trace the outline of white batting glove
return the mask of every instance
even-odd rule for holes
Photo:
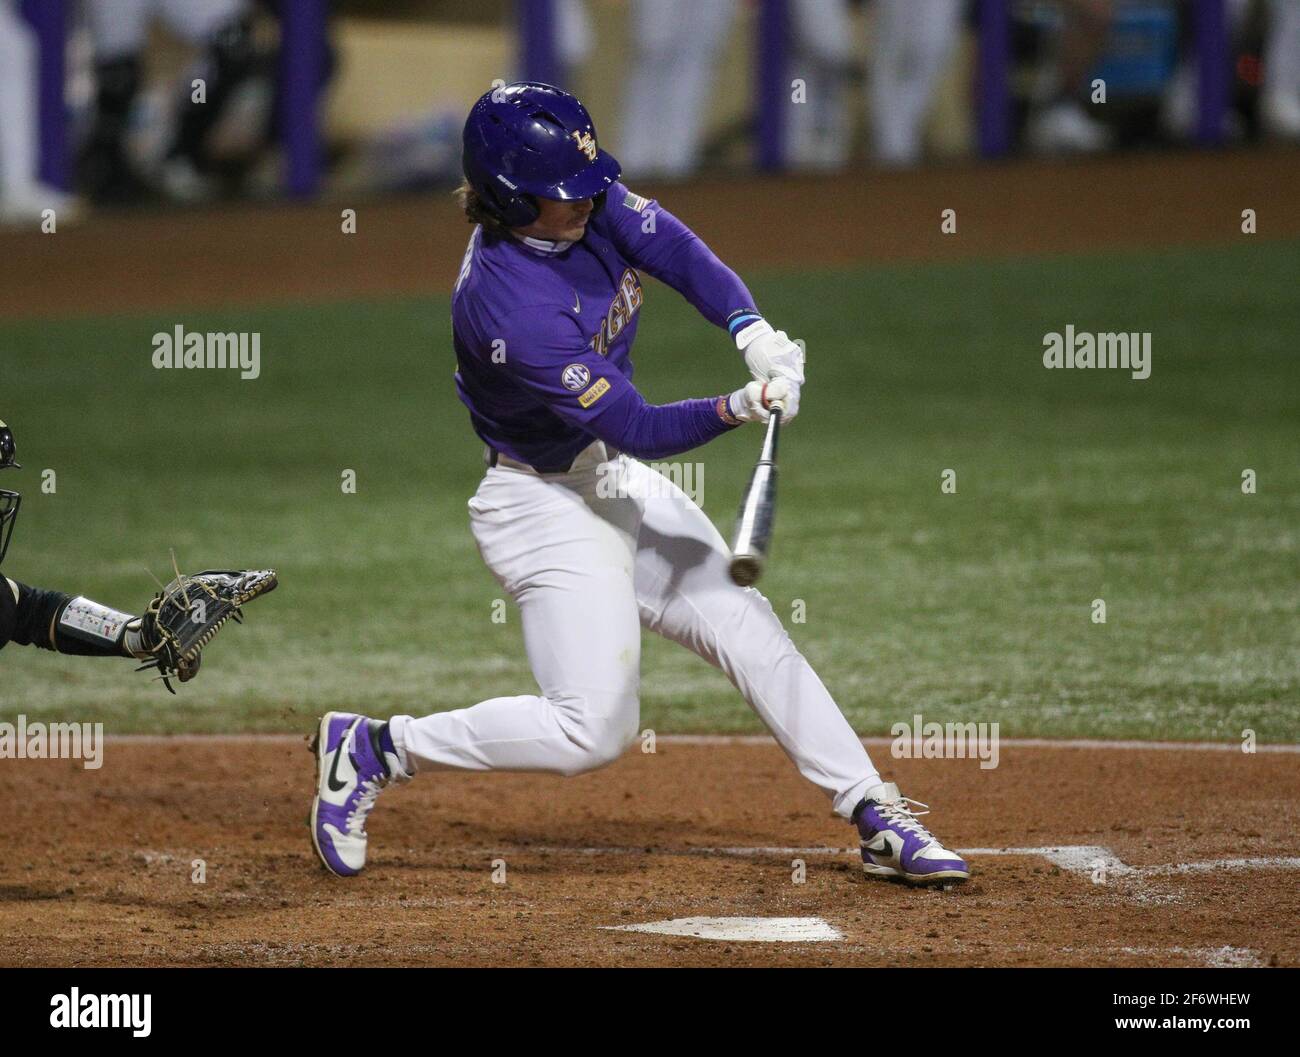
[[[728,409],[735,418],[745,422],[766,422],[770,417],[770,406],[775,403],[782,404],[782,422],[791,420],[798,414],[800,386],[781,377],[769,382],[753,381],[731,395],[728,399]]]
[[[763,319],[739,331],[736,337],[738,347],[743,351],[746,364],[757,381],[768,381],[778,378],[784,378],[800,386],[805,382],[804,366],[806,353],[802,347],[790,339],[784,331],[776,331]]]

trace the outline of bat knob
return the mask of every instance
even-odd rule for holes
[[[730,577],[735,584],[744,587],[750,586],[758,580],[762,570],[761,560],[752,555],[739,555],[732,558],[729,568]]]

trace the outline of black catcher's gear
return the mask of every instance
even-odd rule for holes
[[[130,657],[145,662],[140,670],[156,667],[168,690],[174,692],[170,680],[189,681],[199,672],[202,650],[230,618],[242,623],[242,605],[273,590],[278,583],[274,570],[209,570],[189,576],[177,572],[176,578],[156,596],[145,613],[137,618],[102,605],[84,597],[31,587],[0,575],[0,648],[10,641],[68,654]],[[9,546],[21,497],[16,492],[0,490],[0,562]],[[0,420],[0,470],[18,468],[14,438],[8,426]]]
[[[20,494],[16,492],[0,489],[0,563],[2,563],[13,532],[21,500]],[[22,468],[15,458],[16,450],[14,438],[11,429],[0,419],[0,470],[12,468],[17,469]]]

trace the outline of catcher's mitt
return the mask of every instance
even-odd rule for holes
[[[209,570],[191,575],[179,574],[154,598],[140,620],[140,642],[146,662],[137,671],[156,668],[168,690],[173,693],[171,677],[186,683],[197,674],[201,661],[201,652],[230,618],[242,623],[242,605],[274,590],[278,583],[275,570]]]

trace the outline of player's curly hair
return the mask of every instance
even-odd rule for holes
[[[466,180],[453,193],[469,224],[482,225],[485,232],[499,236],[509,235],[509,229],[503,221],[485,207],[479,195]]]

